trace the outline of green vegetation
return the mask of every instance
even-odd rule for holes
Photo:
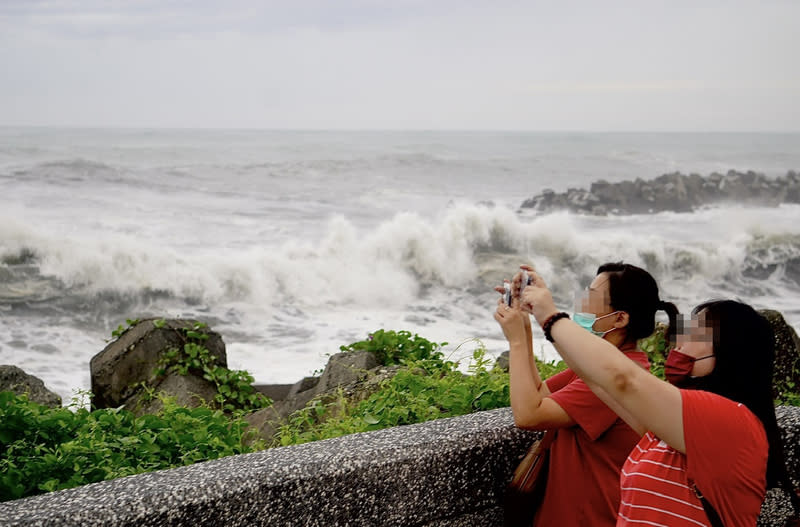
[[[650,372],[661,379],[665,379],[664,372],[664,364],[666,356],[668,353],[668,347],[669,343],[666,338],[666,334],[668,326],[664,324],[658,324],[653,334],[647,338],[641,339],[638,343],[639,348],[647,354],[650,364]]]
[[[405,363],[419,362],[426,365],[437,368],[445,366],[442,353],[437,350],[447,345],[446,341],[440,344],[434,343],[415,334],[413,335],[408,331],[386,331],[381,329],[370,334],[366,340],[360,341],[344,346],[340,346],[340,350],[344,352],[361,351],[368,351],[374,353],[378,362],[387,366]]]
[[[208,407],[190,409],[178,406],[174,400],[149,392],[164,403],[159,413],[138,417],[123,409],[89,410],[75,400],[70,407],[51,409],[9,392],[0,393],[0,501],[8,500],[154,470],[169,468],[270,447],[306,442],[509,406],[508,373],[495,364],[480,341],[468,341],[455,350],[473,344],[466,367],[445,358],[441,350],[446,343],[434,343],[407,331],[376,331],[364,340],[339,348],[348,352],[364,350],[372,352],[393,375],[374,380],[374,390],[355,397],[342,391],[318,398],[290,416],[269,442],[257,437],[242,416],[246,413],[272,403],[252,388],[253,379],[247,372],[226,370],[203,344],[207,339],[203,323],[183,330],[184,345],[167,351],[153,374],[163,375],[169,372],[201,375],[216,385],[220,396]],[[667,345],[662,328],[639,344],[650,358],[653,373],[663,378],[663,363]],[[544,379],[567,368],[563,362],[536,362]],[[780,404],[800,404],[800,395],[788,385]],[[115,338],[126,331],[137,321],[128,321],[129,327],[115,330]],[[157,327],[164,327],[165,321],[154,321]]]
[[[375,352],[385,366],[401,364],[396,374],[381,384],[380,389],[361,401],[350,401],[342,395],[326,402],[321,398],[316,399],[303,409],[290,416],[287,423],[280,428],[275,440],[275,445],[289,445],[355,433],[467,414],[476,411],[505,407],[510,404],[508,374],[500,368],[490,365],[493,361],[487,357],[485,347],[478,341],[466,373],[462,373],[455,362],[445,360],[440,350],[441,345],[404,331],[398,332],[381,330],[372,334],[371,338],[340,348],[345,351],[364,350]]]
[[[7,500],[155,470],[176,467],[230,455],[254,451],[264,446],[252,436],[243,418],[225,415],[222,411],[205,408],[184,409],[168,399],[163,400],[163,409],[157,414],[138,417],[125,410],[105,409],[90,411],[74,403],[72,407],[51,409],[9,392],[0,392],[0,500]]]
[[[200,331],[208,326],[203,323],[195,323],[192,329],[181,329],[185,342],[182,348],[170,348],[163,354],[153,375],[160,376],[170,373],[176,373],[183,375],[196,374],[215,384],[217,391],[213,401],[222,409],[227,412],[245,413],[272,405],[273,401],[253,388],[254,379],[249,372],[242,370],[231,370],[217,364],[217,358],[203,345],[209,335]],[[154,325],[158,328],[164,327],[165,320],[155,320]]]
[[[112,331],[112,340],[117,339],[123,334],[134,326],[139,323],[139,319],[126,319],[126,326],[121,325],[123,324],[118,325],[118,327]]]

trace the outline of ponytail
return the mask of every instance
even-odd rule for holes
[[[655,328],[655,314],[664,304],[659,298],[658,286],[654,278],[645,270],[636,266],[619,262],[600,265],[596,274],[607,273],[609,280],[609,303],[614,310],[623,311],[629,314],[628,324],[625,328],[627,342],[634,342],[651,335]]]
[[[676,342],[677,324],[677,317],[680,311],[674,303],[661,300],[659,300],[657,306],[657,310],[661,310],[666,312],[669,320],[667,332],[665,337],[671,347]]]

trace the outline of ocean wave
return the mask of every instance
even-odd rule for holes
[[[756,235],[748,245],[746,258],[743,264],[743,272],[746,276],[762,280],[769,279],[783,279],[800,285],[800,234],[779,234],[777,235]]]
[[[129,182],[126,168],[119,166],[114,166],[104,163],[84,158],[69,158],[38,163],[29,166],[12,169],[11,173],[14,177],[28,181],[33,180],[47,181],[48,183],[65,184],[88,181],[95,182],[99,181],[117,183],[124,183]]]
[[[562,301],[571,298],[577,285],[588,283],[600,262],[623,260],[649,269],[668,288],[686,297],[694,291],[761,292],[780,283],[800,287],[800,234],[737,231],[737,235],[719,241],[712,232],[706,239],[694,233],[695,239],[672,238],[653,224],[652,229],[631,230],[619,219],[597,225],[565,212],[524,218],[505,208],[455,204],[433,220],[411,213],[399,213],[369,231],[360,230],[344,216],[330,217],[321,240],[297,240],[271,247],[268,242],[242,249],[218,249],[200,246],[190,251],[118,234],[63,238],[7,221],[0,228],[0,270],[0,301],[43,301],[58,297],[105,298],[103,305],[117,303],[128,308],[136,298],[145,303],[161,298],[177,299],[190,305],[240,302],[273,305],[290,302],[302,305],[404,305],[436,290],[488,291],[503,277],[510,276],[521,262],[533,263]],[[742,213],[732,209],[730,215]]]

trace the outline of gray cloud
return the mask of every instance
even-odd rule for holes
[[[787,1],[703,2],[616,1],[601,3],[586,1],[548,2],[366,1],[136,1],[108,3],[97,1],[7,1],[0,4],[0,124],[301,128],[476,128],[623,130],[796,130],[800,118],[795,21],[800,19],[800,3]]]

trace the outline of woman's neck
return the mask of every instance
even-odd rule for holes
[[[625,352],[630,352],[638,350],[637,341],[624,341],[619,345],[617,346],[620,351]]]

